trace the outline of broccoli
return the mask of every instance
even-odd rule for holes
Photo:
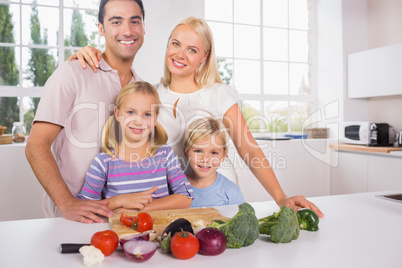
[[[285,207],[287,206],[282,206],[280,211],[273,214],[269,216],[262,218],[258,220],[259,224],[259,230],[260,234],[270,235],[271,240],[276,243],[288,243],[298,238],[300,230],[298,219],[295,211],[291,208]]]
[[[247,203],[239,204],[239,212],[230,219],[225,222],[221,221],[215,221],[208,227],[212,227],[217,228],[222,231],[225,235],[227,240],[227,248],[239,248],[248,246],[254,243],[254,242],[259,236],[259,226],[258,221],[255,215],[255,212],[251,205]]]

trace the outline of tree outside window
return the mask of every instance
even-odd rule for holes
[[[15,57],[15,48],[13,47],[0,46],[0,85],[11,86],[18,85],[19,79],[19,72]],[[11,129],[13,122],[18,121],[19,116],[18,101],[18,97],[0,97],[0,125],[7,126],[6,133],[11,133]],[[14,43],[14,26],[12,20],[12,15],[10,14],[9,5],[1,4],[0,7],[0,43]]]
[[[64,11],[59,13],[59,0],[46,1],[35,0],[30,3],[0,3],[0,10],[0,66],[0,124],[7,127],[6,133],[10,133],[14,122],[23,121],[28,134],[40,100],[38,93],[30,93],[32,88],[39,92],[59,63],[69,59],[71,54],[83,46],[89,45],[100,47],[99,36],[97,30],[97,9],[99,4],[97,0],[84,1],[64,0]],[[63,34],[62,43],[58,42],[59,34]],[[51,17],[52,25],[47,24]],[[58,16],[63,16],[62,21]]]

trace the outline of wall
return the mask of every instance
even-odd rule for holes
[[[317,60],[316,73],[316,79],[318,103],[318,107],[321,111],[323,120],[326,120],[331,132],[330,137],[335,139],[342,136],[342,121],[356,121],[369,120],[368,115],[368,101],[365,99],[347,99],[347,63],[346,59],[348,54],[368,49],[368,32],[367,15],[368,13],[367,0],[335,0],[329,1],[317,0],[316,8],[317,12],[316,33],[317,43],[316,56]]]
[[[402,43],[402,1],[398,0],[368,0],[368,45],[369,49],[390,45],[398,43]],[[368,101],[368,117],[370,121],[382,121],[390,123],[397,131],[402,130],[402,122],[401,118],[402,110],[402,96],[391,96],[393,97],[370,98]]]
[[[317,0],[315,8],[317,13],[316,30],[315,28],[317,41],[316,52],[317,65],[316,70],[316,85],[318,105],[317,109],[323,119],[321,126],[327,125],[331,127],[331,138],[342,137],[341,130],[341,121],[358,121],[367,120],[377,122],[387,122],[394,126],[397,131],[402,130],[402,121],[399,116],[402,112],[402,96],[382,97],[366,99],[347,99],[347,55],[353,53],[373,48],[402,42],[402,1],[398,0]]]
[[[343,54],[343,68],[342,68],[344,76],[343,83],[344,117],[343,121],[358,121],[369,120],[368,115],[368,104],[366,99],[347,99],[347,55],[349,54],[368,49],[368,30],[367,15],[368,13],[367,0],[342,0],[342,14]]]
[[[368,26],[369,30],[368,37],[368,45],[370,49],[385,46],[402,42],[402,15],[402,1],[398,0],[368,0]]]
[[[351,53],[394,44],[402,42],[402,15],[402,1],[398,0],[342,0],[343,32],[343,49],[344,57]],[[398,131],[402,129],[402,120],[399,119],[402,112],[402,96],[383,97],[379,97],[364,99],[347,99],[346,95],[347,85],[346,68],[344,68],[345,72],[344,87],[344,121],[365,120],[376,122],[386,122],[391,124]]]
[[[334,138],[338,137],[339,126],[328,126],[328,120],[323,119],[331,118],[335,123],[339,125],[343,118],[343,86],[344,74],[343,69],[342,20],[342,1],[322,1],[320,0],[316,2],[315,11],[317,15],[316,22],[315,36],[317,45],[315,55],[317,64],[315,69],[316,75],[316,83],[318,110],[322,116],[323,120],[320,127],[330,127],[330,137]],[[332,115],[328,115],[323,113],[332,103]]]

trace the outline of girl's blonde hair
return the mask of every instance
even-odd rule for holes
[[[209,26],[203,19],[199,18],[192,17],[188,17],[179,23],[172,31],[168,40],[167,47],[170,44],[173,33],[179,26],[184,25],[190,26],[192,30],[196,32],[201,39],[205,53],[208,53],[207,58],[197,69],[195,75],[195,82],[198,86],[203,87],[209,87],[216,83],[222,83],[222,80],[218,70],[217,59],[216,61],[214,42],[212,33]],[[164,77],[162,80],[163,85],[166,87],[170,84],[171,80],[171,73],[168,68],[165,60],[164,73]]]
[[[212,138],[213,136],[221,138],[223,142],[222,148],[226,151],[228,150],[228,146],[229,138],[225,127],[221,121],[210,117],[205,117],[196,120],[190,124],[185,133],[183,149],[187,153],[190,148],[195,144],[199,143]]]
[[[102,151],[106,154],[111,156],[114,158],[118,152],[118,146],[121,140],[122,135],[120,126],[113,114],[107,121],[103,129],[102,136]],[[138,81],[127,84],[120,92],[117,97],[116,104],[116,108],[120,109],[121,105],[123,102],[126,96],[137,93],[146,94],[154,98],[155,104],[155,111],[158,116],[159,112],[159,108],[161,104],[158,93],[154,86],[146,82],[142,81]],[[161,124],[157,121],[153,131],[151,133],[149,138],[151,142],[149,144],[146,150],[147,154],[154,157],[155,152],[167,142],[168,137],[167,133]],[[114,154],[111,149],[114,149]]]

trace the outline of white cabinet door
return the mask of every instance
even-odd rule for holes
[[[368,191],[398,190],[402,190],[402,158],[398,157],[380,156],[376,156],[372,155],[369,157],[368,172]]]
[[[14,145],[1,145],[0,166],[0,180],[1,184],[0,191],[0,221],[19,220],[41,218],[45,217],[42,207],[42,197],[44,191],[34,174],[25,156],[25,147],[23,144],[19,145],[12,144]]]
[[[353,153],[333,150],[332,154],[338,154],[338,164],[336,167],[332,167],[331,172],[331,194],[345,194],[354,193],[367,192],[367,183],[368,161],[368,154]]]
[[[402,77],[399,72],[402,68],[402,43],[378,48],[360,52],[348,55],[348,98],[361,98],[381,96],[399,95],[402,94]]]

